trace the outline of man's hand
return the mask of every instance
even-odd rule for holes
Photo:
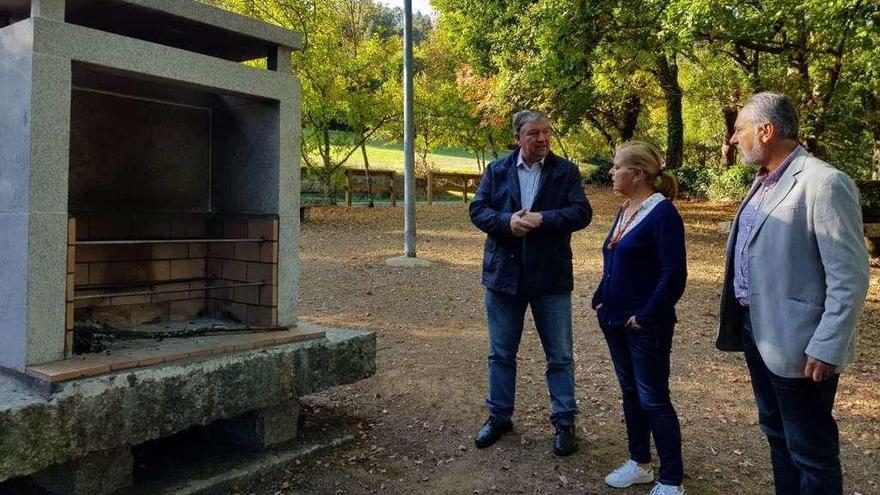
[[[826,363],[811,356],[807,356],[807,362],[804,369],[804,376],[811,379],[816,382],[821,382],[832,376],[836,373],[836,366]]]
[[[528,210],[524,210],[523,209],[524,213],[522,217],[531,223],[537,228],[541,226],[543,219],[543,215],[539,212],[532,212]]]
[[[523,209],[516,212],[511,216],[510,222],[510,226],[512,234],[517,237],[523,237],[532,229],[537,227],[524,216],[528,214],[528,210]]]

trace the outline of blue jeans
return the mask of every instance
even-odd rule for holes
[[[567,293],[533,297],[515,296],[487,289],[485,299],[488,319],[489,349],[488,363],[489,389],[486,403],[490,414],[502,420],[510,419],[513,413],[516,384],[517,354],[523,330],[526,307],[530,306],[546,359],[546,376],[551,399],[552,413],[550,419],[554,425],[564,426],[573,424],[577,411],[574,395],[574,381],[571,303],[571,293]]]
[[[760,426],[768,439],[777,495],[840,495],[842,491],[842,474],[839,456],[839,438],[837,426],[832,414],[839,376],[837,374],[826,380],[818,383],[806,378],[787,378],[776,375],[767,368],[755,344],[747,307],[743,316],[743,345],[757,406]]]
[[[660,462],[660,473],[658,481],[668,485],[681,485],[683,480],[683,467],[680,424],[670,398],[669,388],[670,360],[674,324],[638,329],[629,328],[619,325],[608,325],[600,323],[609,349],[616,374],[621,387],[630,458],[639,463],[651,462],[650,440],[652,433]]]

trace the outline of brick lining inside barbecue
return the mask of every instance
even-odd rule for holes
[[[274,326],[277,322],[278,219],[265,216],[180,215],[116,216],[90,214],[71,219],[69,228],[74,230],[68,250],[68,333],[72,333],[75,321],[97,321],[121,328],[206,317],[226,319],[254,326]],[[68,354],[72,349],[72,335],[68,335]]]

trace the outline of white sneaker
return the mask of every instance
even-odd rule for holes
[[[653,466],[650,466],[647,470],[643,468],[635,461],[630,459],[606,476],[605,483],[614,488],[626,488],[634,484],[650,483],[654,481],[654,477]]]
[[[661,483],[657,483],[653,489],[649,493],[649,495],[684,495],[685,491],[682,485],[677,486],[669,485],[665,485]]]

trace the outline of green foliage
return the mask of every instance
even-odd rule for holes
[[[714,180],[723,174],[723,170],[718,167],[692,162],[685,162],[680,168],[670,170],[672,174],[676,179],[679,186],[679,194],[685,197],[696,198],[706,198],[710,187]]]
[[[721,174],[714,175],[707,191],[709,199],[720,201],[739,201],[745,198],[748,193],[757,173],[757,168],[751,166],[737,165],[723,171]]]
[[[597,155],[585,160],[586,164],[581,166],[582,176],[585,183],[597,186],[610,186],[612,182],[610,173],[613,163],[611,159],[605,156]]]
[[[463,149],[474,155],[479,169],[512,144],[508,121],[513,112],[527,106],[549,113],[554,122],[554,151],[573,157],[610,156],[622,140],[637,139],[661,144],[671,166],[682,162],[682,190],[691,195],[709,194],[708,180],[720,194],[729,194],[723,173],[712,179],[739,108],[755,91],[772,90],[788,94],[801,114],[801,138],[809,150],[858,179],[880,173],[880,2],[863,0],[772,0],[744,3],[738,0],[646,0],[638,3],[619,0],[432,0],[437,19],[416,18],[415,82],[416,148],[422,163],[430,163],[430,153],[446,145]],[[395,142],[402,138],[400,10],[383,7],[374,0],[202,0],[301,32],[304,50],[294,53],[293,68],[302,82],[304,139],[302,157],[329,183],[338,170],[361,158],[359,143],[369,138]],[[603,169],[591,160],[584,170],[591,183],[608,181]],[[352,130],[354,137],[336,138],[330,130]],[[735,155],[727,149],[728,164],[734,163]]]

